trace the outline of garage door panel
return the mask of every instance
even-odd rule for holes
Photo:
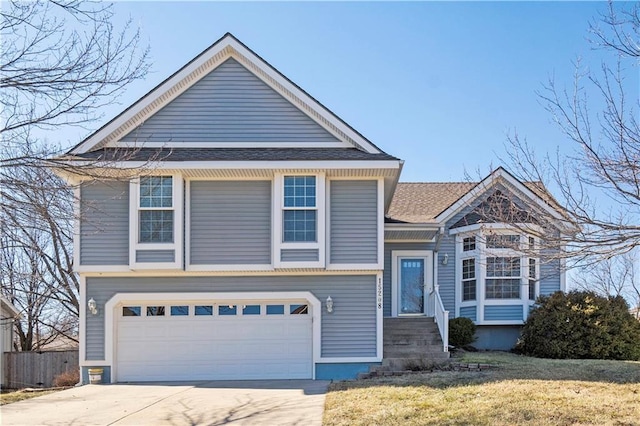
[[[205,380],[247,379],[312,378],[312,331],[310,315],[265,315],[263,306],[263,315],[203,316],[194,316],[192,307],[189,316],[139,317],[118,317],[116,358],[117,366],[117,381]],[[168,301],[157,304],[169,306],[172,302]]]

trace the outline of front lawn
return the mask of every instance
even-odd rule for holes
[[[61,390],[61,388],[56,389],[31,391],[21,390],[2,390],[0,394],[0,405],[4,405],[7,404],[37,397],[52,393]]]
[[[482,352],[466,354],[460,361],[464,362],[494,364],[496,368],[478,372],[448,371],[335,383],[331,385],[325,402],[324,426],[345,425],[513,425],[521,424],[540,425],[640,425],[640,362],[585,360],[554,360],[525,357],[507,353]]]

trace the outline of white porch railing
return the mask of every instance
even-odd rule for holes
[[[443,344],[443,348],[444,352],[448,352],[448,334],[449,312],[445,309],[438,290],[436,287],[429,296],[429,307],[434,316],[434,320],[437,324]]]

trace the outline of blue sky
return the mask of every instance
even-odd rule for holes
[[[130,86],[118,105],[106,110],[104,118],[95,128],[114,116],[229,31],[284,74],[385,151],[406,161],[402,181],[457,181],[465,179],[465,172],[486,172],[500,164],[498,158],[504,154],[507,132],[516,130],[541,151],[552,151],[567,144],[534,94],[553,75],[559,84],[571,84],[576,58],[581,57],[597,66],[597,54],[587,41],[589,21],[607,8],[604,2],[363,2],[273,3],[163,2],[120,2],[115,5],[117,23],[131,18],[151,47],[152,73],[144,80]]]

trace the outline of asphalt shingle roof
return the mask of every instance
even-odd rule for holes
[[[98,150],[74,155],[78,158],[100,161],[174,161],[178,162],[191,161],[356,161],[371,160],[378,161],[399,159],[385,153],[375,154],[369,153],[353,148],[138,148],[106,148]]]
[[[392,221],[415,223],[426,223],[432,221],[439,214],[451,205],[475,186],[478,182],[441,182],[439,183],[398,183],[387,217]]]

